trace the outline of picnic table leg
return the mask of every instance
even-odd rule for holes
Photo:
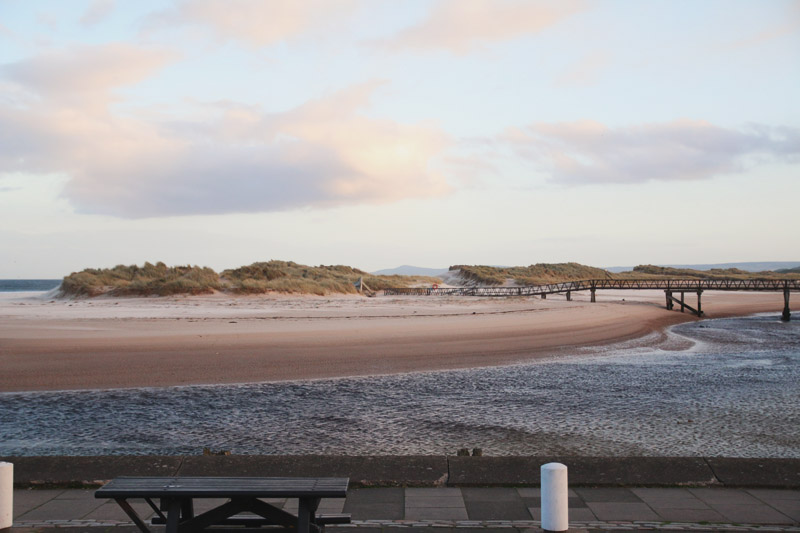
[[[150,533],[149,529],[141,518],[136,512],[124,498],[114,498],[117,503],[123,510],[133,521],[140,530],[144,533]]]
[[[188,520],[194,517],[193,505],[193,501],[190,497],[189,499],[183,500],[181,504],[181,516],[182,521]]]
[[[299,500],[297,533],[310,533],[311,525],[315,523],[315,514],[321,498],[315,498],[301,497]]]
[[[179,527],[182,504],[181,500],[170,500],[168,503],[168,508],[167,521],[165,531],[167,533],[178,533],[178,527]]]

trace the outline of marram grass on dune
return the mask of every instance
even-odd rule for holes
[[[102,295],[119,296],[136,296],[186,294],[207,294],[219,291],[242,294],[261,294],[270,292],[319,295],[336,294],[356,294],[358,290],[355,284],[361,279],[366,286],[373,290],[407,287],[414,285],[440,283],[441,279],[422,276],[375,276],[361,270],[342,265],[313,267],[292,262],[275,260],[227,270],[219,274],[208,267],[190,266],[167,267],[162,261],[155,264],[145,263],[142,267],[119,265],[110,269],[88,269],[65,276],[60,289],[64,295],[90,297]]]

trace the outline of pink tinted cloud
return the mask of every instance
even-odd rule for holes
[[[388,202],[404,198],[440,195],[450,191],[445,178],[428,168],[451,142],[437,127],[427,124],[407,124],[366,117],[362,113],[380,82],[354,86],[282,113],[268,113],[256,106],[245,106],[228,102],[208,106],[195,116],[184,117],[144,115],[128,109],[123,117],[109,107],[114,89],[156,73],[164,59],[142,50],[139,54],[123,46],[93,48],[78,48],[55,55],[38,57],[2,68],[0,90],[14,86],[14,98],[0,98],[0,172],[64,173],[70,177],[64,193],[77,210],[132,218],[158,216],[273,211],[299,207]]]
[[[566,69],[556,80],[556,84],[560,86],[587,86],[595,83],[603,70],[609,64],[609,56],[601,52],[594,52],[589,54],[575,64]]]
[[[587,2],[580,0],[560,0],[556,2],[548,0],[440,0],[435,3],[428,17],[419,24],[405,30],[388,40],[379,43],[386,47],[400,49],[441,49],[457,54],[465,54],[476,48],[488,43],[504,41],[539,32],[587,8]]]
[[[247,0],[194,0],[180,2],[173,8],[155,13],[149,17],[147,27],[153,29],[185,25],[198,26],[210,29],[219,39],[239,41],[253,47],[263,47],[294,38],[307,32],[333,27],[354,12],[362,4],[362,0],[303,0],[281,1]]]
[[[793,2],[784,10],[782,20],[757,32],[741,38],[727,45],[728,48],[744,48],[754,46],[758,46],[768,42],[788,35],[800,33],[800,2]]]
[[[81,17],[80,22],[83,26],[88,27],[94,26],[106,19],[113,11],[115,7],[115,0],[93,0]]]
[[[52,51],[26,60],[1,66],[0,75],[7,80],[15,83],[46,105],[62,105],[68,102],[97,108],[105,106],[113,96],[113,89],[134,84],[145,79],[175,59],[175,54],[162,50],[140,48],[126,43],[111,43],[100,46],[87,45]]]
[[[800,157],[800,129],[754,125],[742,130],[722,128],[703,121],[689,120],[678,120],[672,122],[613,128],[591,121],[564,123],[538,123],[522,129],[509,130],[502,138],[520,156],[550,175],[552,181],[568,184],[627,183],[707,179],[719,175],[743,171],[755,158],[764,157],[792,161]]]

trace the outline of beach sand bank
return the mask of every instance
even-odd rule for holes
[[[575,294],[569,303],[562,294],[547,298],[391,297],[208,296],[157,298],[104,298],[84,300],[59,300],[8,293],[0,298],[0,391],[62,390],[256,382],[384,374],[516,364],[541,358],[569,356],[577,348],[640,338],[647,343],[666,343],[666,335],[652,335],[674,324],[697,319],[692,314],[665,310],[663,291],[599,291],[597,303],[589,303],[587,294]],[[703,295],[703,308],[709,318],[768,312],[780,313],[784,301],[779,293],[734,293],[706,291]],[[696,306],[696,296],[689,292],[686,303]],[[799,307],[795,297],[793,311]]]

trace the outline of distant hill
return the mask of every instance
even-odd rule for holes
[[[795,273],[800,274],[800,266],[793,268],[789,268],[776,270],[777,273],[785,273],[783,274],[791,273]]]
[[[741,262],[731,263],[678,265],[680,264],[659,265],[657,266],[679,269],[688,269],[701,271],[735,269],[751,272],[773,271],[782,272],[780,269],[790,269],[794,267],[800,267],[800,261],[781,262]],[[634,268],[631,266],[606,267],[609,272],[616,273],[631,271]]]
[[[373,272],[374,275],[393,275],[416,276],[427,276],[436,277],[448,272],[448,268],[429,268],[407,265],[403,265],[398,267],[390,269],[385,269]]]

